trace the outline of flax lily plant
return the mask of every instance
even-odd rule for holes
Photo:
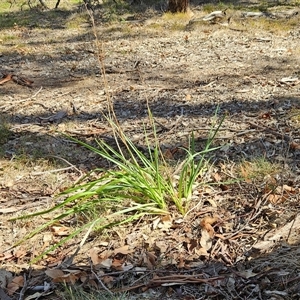
[[[11,220],[30,218],[48,214],[55,214],[55,216],[22,239],[19,244],[32,237],[43,230],[71,217],[82,215],[87,216],[86,221],[81,224],[70,234],[38,257],[39,258],[71,239],[83,231],[100,230],[110,227],[132,222],[146,214],[168,214],[169,207],[175,204],[179,212],[183,215],[188,211],[193,192],[196,187],[205,183],[201,179],[209,167],[209,161],[210,153],[218,148],[211,145],[224,119],[224,116],[219,123],[212,127],[208,135],[204,149],[200,152],[195,150],[195,138],[192,132],[188,148],[184,149],[185,157],[174,166],[169,164],[164,157],[156,133],[153,117],[149,111],[155,143],[151,145],[145,130],[146,150],[142,151],[125,134],[117,123],[108,118],[109,124],[113,128],[115,147],[102,140],[96,140],[96,147],[82,141],[69,137],[71,139],[109,162],[112,167],[108,169],[97,169],[93,171],[94,175],[88,174],[73,186],[62,193],[64,200],[49,209],[20,217]],[[104,212],[100,218],[98,213],[90,213],[97,211]]]

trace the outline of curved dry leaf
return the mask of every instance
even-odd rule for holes
[[[217,172],[213,174],[212,177],[214,178],[215,182],[220,182],[222,179],[221,175]]]
[[[133,249],[129,250],[129,245],[125,245],[123,246],[118,248],[113,251],[115,255],[116,254],[121,254],[125,255],[133,252],[135,251]]]
[[[167,251],[169,244],[164,241],[155,241],[155,247],[157,247],[161,253],[165,253]]]
[[[288,192],[293,193],[297,190],[296,189],[290,186],[284,184],[282,187],[282,189]]]
[[[110,276],[104,276],[100,279],[102,279],[103,283],[108,284],[114,281],[114,277]]]
[[[98,267],[103,268],[109,269],[112,265],[112,259],[108,258],[103,260],[98,264],[97,265]]]
[[[63,276],[64,276],[64,272],[62,270],[58,269],[49,269],[45,271],[45,274],[51,278],[54,279],[59,278]]]
[[[206,229],[202,229],[201,234],[200,244],[202,247],[203,248],[207,251],[210,249],[211,249],[212,245],[212,240],[210,234]]]
[[[155,254],[151,252],[146,252],[144,256],[144,262],[147,264],[148,268],[152,269],[156,264],[156,260],[157,258]]]
[[[53,279],[53,282],[56,283],[65,282],[69,282],[73,284],[75,284],[78,279],[80,278],[79,274],[74,274],[70,273],[72,274],[65,274],[64,276]]]
[[[179,263],[177,267],[180,269],[180,268],[184,268],[185,266],[185,261],[183,257],[181,256],[180,255],[179,262]]]
[[[58,236],[65,236],[69,235],[69,228],[64,226],[53,226],[52,225],[51,230],[53,234],[53,235]]]
[[[249,270],[239,271],[241,272],[237,272],[235,273],[242,277],[246,279],[248,279],[254,277],[258,275],[258,273],[254,273],[251,269],[247,269]]]
[[[13,295],[20,287],[20,285],[19,284],[14,282],[10,282],[7,286],[7,290],[6,288],[8,295]]]
[[[200,226],[207,231],[211,238],[214,236],[214,230],[212,226],[210,226],[218,221],[218,218],[216,217],[212,217],[208,216],[204,218],[203,218],[201,222],[200,221]]]
[[[200,256],[209,256],[209,254],[205,248],[201,248],[196,250],[195,249],[195,253]],[[198,264],[202,265],[202,263],[196,262],[194,262],[193,265],[198,266],[200,265]]]
[[[188,244],[188,248],[189,252],[192,252],[198,245],[198,240],[196,239],[191,239]]]
[[[158,224],[158,228],[165,229],[165,230],[169,229],[172,225],[173,221],[172,222],[172,217],[169,215],[164,215],[166,216],[162,216],[160,219],[161,222]]]
[[[11,80],[12,78],[12,74],[8,74],[4,75],[2,80],[0,80],[0,83],[1,85],[6,82]]]
[[[95,265],[99,264],[101,260],[98,254],[99,253],[99,249],[95,248],[91,248],[93,249],[90,249],[89,254],[92,261],[93,265]]]
[[[291,147],[289,148],[296,150],[300,149],[300,145],[297,143],[293,141],[292,141],[289,146]]]
[[[266,199],[271,203],[274,204],[279,204],[285,202],[287,200],[286,197],[282,196],[284,195],[273,194],[269,194]]]

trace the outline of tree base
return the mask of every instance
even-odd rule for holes
[[[168,7],[168,11],[170,11],[172,13],[186,13],[188,9],[189,3],[189,1],[187,0],[169,0]]]

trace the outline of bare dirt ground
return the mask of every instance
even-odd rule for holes
[[[90,268],[86,261],[87,256],[100,265],[99,275],[110,289],[144,291],[151,287],[157,287],[144,297],[151,299],[299,299],[300,289],[298,239],[300,226],[298,214],[299,205],[300,119],[300,31],[298,26],[279,26],[278,21],[271,19],[240,20],[240,12],[235,12],[229,24],[210,24],[202,22],[189,22],[205,15],[204,11],[194,10],[188,19],[164,18],[156,13],[124,17],[122,21],[109,24],[96,18],[97,34],[102,45],[108,91],[105,87],[99,64],[93,31],[89,22],[83,23],[75,29],[59,28],[61,24],[52,24],[44,11],[44,29],[18,26],[1,30],[0,58],[2,74],[14,74],[16,79],[25,78],[33,81],[32,87],[23,86],[12,80],[0,85],[1,132],[0,189],[0,260],[3,269],[17,275],[27,269],[29,260],[58,239],[55,233],[46,231],[14,249],[6,250],[45,219],[40,218],[26,221],[8,222],[10,217],[51,207],[56,201],[56,195],[95,167],[107,167],[107,163],[68,140],[64,133],[92,143],[95,138],[110,140],[113,134],[104,117],[107,107],[107,92],[113,101],[116,114],[122,127],[135,143],[144,146],[144,124],[148,124],[147,101],[157,124],[158,137],[169,158],[176,158],[176,150],[186,145],[189,135],[194,131],[197,141],[197,148],[201,149],[215,120],[227,114],[215,141],[215,145],[223,146],[213,154],[214,165],[207,175],[212,184],[199,190],[192,212],[185,218],[174,212],[170,219],[152,218],[109,231],[87,242],[80,251],[77,264],[73,268],[61,267],[68,276],[76,270],[75,281]],[[27,279],[52,281],[40,269],[60,266],[64,259],[75,251],[79,238],[52,253],[41,262],[33,266],[37,275]],[[219,221],[214,226],[215,235],[204,253],[201,238],[201,222],[204,217],[218,215]],[[252,163],[259,159],[270,162],[272,167],[261,176],[249,179]],[[241,177],[242,181],[226,185],[218,182]],[[263,256],[253,254],[253,246],[269,254]]]

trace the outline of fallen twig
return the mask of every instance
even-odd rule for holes
[[[6,74],[0,82],[1,85],[8,81],[10,81],[12,79],[12,75],[10,74]]]
[[[16,103],[20,103],[25,102],[31,100],[31,99],[36,97],[41,91],[43,88],[44,87],[40,87],[40,88],[36,93],[31,96],[27,98],[16,101],[14,101],[14,105]]]
[[[266,131],[274,135],[275,136],[279,137],[290,143],[293,142],[293,139],[289,136],[282,133],[280,133],[266,126],[260,125],[253,122],[249,120],[247,120],[248,124],[263,131]]]
[[[23,280],[23,286],[20,292],[19,296],[19,300],[23,300],[25,296],[25,292],[26,292],[28,285],[28,283],[25,272],[23,275],[24,282]]]
[[[113,294],[103,283],[99,276],[94,272],[92,262],[90,262],[91,267],[91,271],[92,273],[98,281],[104,290],[108,292],[112,297],[113,295]]]
[[[70,167],[56,169],[50,170],[39,172],[30,173],[32,174],[30,175],[36,176],[46,174],[54,173],[68,170],[73,168],[73,166],[68,166]],[[78,170],[75,166],[74,168]]]

